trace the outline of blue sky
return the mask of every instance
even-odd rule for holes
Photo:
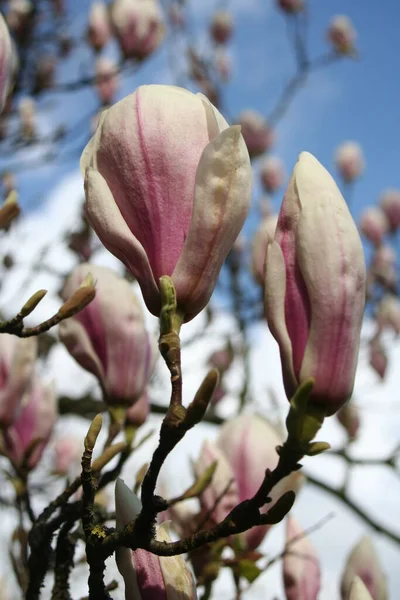
[[[289,173],[301,149],[310,150],[328,168],[333,169],[332,156],[337,145],[347,139],[354,139],[363,145],[367,163],[366,173],[356,187],[353,200],[354,213],[357,218],[362,207],[375,201],[381,189],[390,186],[400,186],[399,159],[400,117],[398,61],[400,46],[398,31],[400,8],[395,0],[365,2],[361,0],[310,0],[309,5],[309,47],[311,56],[318,56],[329,50],[324,34],[331,15],[344,13],[350,16],[358,32],[359,60],[346,59],[312,75],[306,85],[295,98],[287,114],[277,127],[278,140],[273,152],[283,156]],[[231,82],[225,87],[224,102],[234,117],[244,108],[255,108],[268,115],[285,83],[294,71],[294,57],[288,41],[285,21],[272,0],[233,0],[221,4],[231,6],[236,18],[236,32],[229,49],[233,57],[234,73]],[[67,122],[69,126],[77,124],[64,160],[51,163],[44,168],[31,170],[19,178],[22,204],[28,208],[37,208],[48,191],[59,182],[61,175],[77,167],[81,147],[89,135],[89,123],[85,123],[85,116],[96,110],[96,98],[93,90],[87,89],[68,95],[48,93],[39,100],[44,131],[54,122]],[[167,45],[147,62],[136,75],[125,79],[120,96],[130,92],[140,83],[171,82]],[[193,0],[188,3],[193,27],[200,45],[206,45],[203,29],[218,2]],[[90,72],[93,62],[90,52],[83,46],[60,70],[60,80],[67,81],[75,79],[77,63],[84,74]],[[72,1],[74,30],[84,27],[84,15],[89,5]],[[178,42],[175,46],[175,57],[181,46]],[[107,53],[116,54],[112,44]],[[62,99],[62,108],[56,104]]]

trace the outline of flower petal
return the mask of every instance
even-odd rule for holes
[[[93,169],[88,168],[86,172],[85,186],[86,190],[86,212],[90,223],[96,231],[101,232],[99,236],[103,244],[126,265],[138,280],[147,306],[154,315],[158,316],[160,309],[160,294],[143,247],[138,240],[132,233],[123,218],[107,184],[101,174]]]
[[[297,388],[297,383],[293,367],[293,350],[286,323],[285,308],[286,286],[286,270],[284,257],[280,246],[277,241],[273,241],[267,249],[265,272],[265,291],[264,302],[266,318],[271,332],[279,345],[281,358],[285,390],[290,398]]]
[[[76,318],[70,318],[61,322],[59,328],[59,333],[60,339],[70,353],[82,368],[90,372],[98,378],[102,385],[104,385],[104,371],[99,357],[96,353],[84,326]]]
[[[197,169],[194,207],[188,235],[172,277],[177,293],[178,305],[183,312],[188,307],[184,320],[188,321],[206,305],[211,295],[223,263],[243,225],[249,209],[251,194],[251,168],[248,153],[238,126],[233,126],[223,131],[205,147]]]

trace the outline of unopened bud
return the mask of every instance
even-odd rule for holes
[[[102,427],[102,418],[101,414],[97,414],[91,423],[84,441],[85,450],[89,450],[92,451],[94,447]]]
[[[0,209],[0,229],[6,229],[15,218],[19,215],[20,211],[20,207],[17,200],[17,194],[14,189],[8,195],[3,205]]]
[[[47,290],[41,289],[32,295],[29,299],[23,306],[20,311],[20,314],[24,317],[28,316],[34,310],[44,297],[47,293]]]
[[[58,316],[63,319],[69,318],[81,310],[91,302],[94,298],[96,293],[95,286],[95,282],[93,276],[89,273],[85,278],[80,286],[72,295],[61,307],[58,312]]]
[[[193,400],[188,406],[185,417],[185,423],[190,426],[193,426],[202,420],[216,388],[219,380],[219,374],[216,369],[212,369],[206,376],[200,386]]]

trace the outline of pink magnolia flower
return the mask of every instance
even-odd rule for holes
[[[214,41],[218,44],[224,44],[229,41],[232,35],[233,31],[234,23],[232,14],[226,10],[222,10],[217,12],[213,15],[211,24],[210,29],[210,34]]]
[[[213,352],[208,361],[208,363],[211,367],[216,368],[219,372],[222,376],[230,367],[234,359],[235,354],[234,349],[229,338],[224,347],[220,349]]]
[[[320,587],[321,574],[319,561],[316,553],[309,539],[294,518],[289,516],[287,520],[286,535],[286,548],[283,560],[283,576],[286,598],[288,600],[317,600]]]
[[[378,246],[382,244],[384,236],[389,232],[389,222],[384,212],[378,207],[371,206],[363,211],[360,222],[360,231],[367,239],[375,245]]]
[[[353,401],[351,401],[343,406],[336,414],[337,419],[346,431],[350,441],[356,440],[360,426],[360,418],[359,409],[357,405],[355,405]]]
[[[18,413],[24,395],[30,387],[33,375],[35,363],[37,356],[37,338],[33,337],[31,338],[21,339],[9,334],[1,334],[0,339],[0,427],[6,427],[12,424]]]
[[[14,55],[13,47],[8,27],[1,14],[0,15],[0,112],[2,111],[6,103],[7,98],[11,90],[12,84],[15,60]]]
[[[350,591],[354,579],[357,575],[364,583],[373,600],[388,600],[388,595],[386,577],[380,564],[371,539],[369,536],[364,536],[352,550],[347,560],[341,583],[341,594],[342,600],[348,600]]]
[[[368,590],[363,582],[360,578],[356,576],[352,581],[349,593],[348,600],[373,600]]]
[[[283,185],[285,176],[283,161],[279,158],[275,156],[268,156],[263,162],[260,172],[261,181],[265,189],[268,194],[272,194],[276,191]]]
[[[90,46],[97,52],[101,51],[106,46],[110,39],[111,33],[109,19],[108,8],[104,2],[92,2],[88,17],[88,30],[87,35]]]
[[[311,154],[302,152],[296,164],[283,200],[274,241],[267,247],[265,289],[265,308],[269,327],[280,348],[284,385],[289,399],[300,383],[312,377],[314,385],[311,397],[314,403],[324,406],[328,415],[335,413],[350,397],[353,389],[365,299],[366,270],[361,240],[345,201],[331,176]]]
[[[217,441],[217,446],[222,452],[230,464],[236,481],[238,498],[240,502],[251,497],[255,494],[262,482],[267,468],[273,470],[279,461],[275,446],[283,444],[283,439],[274,427],[268,421],[256,416],[248,415],[238,417],[224,424],[221,429]],[[276,501],[287,491],[291,490],[298,491],[304,477],[299,472],[294,472],[282,480],[272,491],[270,495],[272,502],[266,505],[265,511],[272,507]],[[251,529],[241,534],[248,548],[252,551],[259,546],[271,526],[263,525]]]
[[[355,45],[357,34],[351,21],[348,16],[342,15],[334,16],[331,21],[328,29],[327,36],[335,51],[341,54],[355,54]]]
[[[275,232],[278,220],[278,216],[273,214],[265,217],[261,223],[253,238],[252,253],[252,272],[254,277],[259,285],[264,286],[265,280],[265,261],[268,245],[274,240]]]
[[[4,431],[4,441],[7,452],[14,461],[20,465],[26,460],[27,469],[33,469],[38,463],[51,436],[57,417],[57,405],[55,392],[53,384],[45,386],[40,380],[38,376],[34,376],[31,387],[25,396],[22,410],[13,424]]]
[[[70,353],[82,367],[96,376],[102,388],[105,401],[110,404],[132,406],[142,395],[154,368],[155,346],[152,338],[146,329],[143,312],[139,300],[129,284],[112,271],[106,268],[85,263],[78,266],[67,281],[62,294],[65,300],[79,287],[87,274],[91,273],[97,281],[96,296],[92,302],[73,317],[60,323],[60,338]]]
[[[164,37],[164,31],[165,31],[161,9],[158,0],[114,0],[111,6],[111,11],[110,15],[112,24],[118,41],[125,58],[133,58],[138,60],[142,60],[149,56],[158,48]]]
[[[400,190],[396,189],[388,189],[383,192],[380,198],[380,205],[387,218],[390,225],[390,227],[394,232],[400,225]]]
[[[114,61],[105,57],[99,57],[96,62],[96,79],[95,86],[100,102],[104,105],[111,104],[114,100],[119,88],[119,84],[118,67]]]
[[[242,134],[248,149],[250,157],[254,158],[259,156],[270,149],[275,140],[274,132],[261,114],[253,110],[244,110],[239,116],[239,123],[242,129]]]
[[[140,549],[134,551],[121,547],[116,552],[117,567],[125,582],[125,600],[196,600],[197,596],[193,576],[182,555],[167,557],[159,557],[147,551]],[[141,509],[141,502],[129,489],[122,480],[118,479],[116,483],[115,492],[117,529],[121,529],[136,517]],[[166,522],[157,527],[156,537],[159,541],[170,542],[169,524]]]
[[[365,168],[365,162],[362,149],[359,143],[348,141],[341,144],[337,149],[335,153],[335,160],[336,166],[345,182],[350,183],[359,178]]]
[[[249,208],[251,189],[251,169],[248,154],[238,126],[229,127],[222,115],[204,97],[173,86],[143,86],[102,114],[95,134],[82,155],[81,165],[85,175],[87,218],[105,246],[124,262],[138,280],[147,306],[153,314],[158,315],[160,310],[159,277],[170,275],[176,288],[178,308],[187,322],[197,315],[209,301],[222,265],[244,222]]]
[[[304,0],[277,0],[277,3],[280,8],[284,11],[290,14],[298,12],[304,9]]]

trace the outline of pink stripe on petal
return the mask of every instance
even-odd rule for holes
[[[159,557],[142,549],[139,549],[133,552],[133,559],[136,572],[137,580],[142,600],[168,600],[163,575],[161,569]]]

